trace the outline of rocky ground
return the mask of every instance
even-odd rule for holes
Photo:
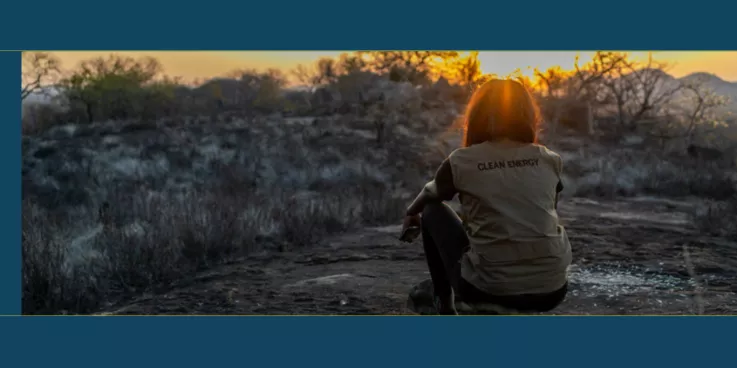
[[[737,314],[737,243],[701,234],[691,223],[689,216],[693,203],[688,201],[673,201],[639,197],[620,201],[597,201],[573,198],[561,204],[560,214],[573,244],[574,263],[571,269],[571,290],[566,300],[553,314],[592,315]],[[165,291],[109,306],[100,312],[104,314],[342,314],[406,314],[407,294],[413,286],[429,277],[419,243],[407,245],[396,240],[399,226],[374,228],[326,239],[317,246],[279,253],[272,252],[253,255],[244,261],[220,267],[198,275],[192,280]]]

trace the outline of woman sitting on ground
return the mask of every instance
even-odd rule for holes
[[[405,230],[413,226],[420,226],[425,253],[434,289],[433,302],[439,314],[456,314],[455,303],[461,301],[467,304],[490,304],[523,312],[544,312],[552,310],[562,302],[567,292],[567,270],[571,260],[571,249],[565,230],[559,223],[557,204],[562,185],[560,179],[562,163],[560,156],[536,142],[539,113],[534,99],[522,84],[511,80],[492,80],[480,87],[472,96],[465,115],[463,148],[455,150],[441,165],[432,181],[428,183],[407,210],[403,225]],[[460,219],[452,209],[442,202],[453,199],[458,193],[464,220]]]

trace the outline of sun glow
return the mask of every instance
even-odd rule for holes
[[[577,56],[579,56],[579,63],[585,63],[590,61],[594,52],[546,52],[532,51],[528,52],[522,51],[510,51],[506,52],[502,51],[483,51],[479,53],[479,59],[481,63],[481,68],[484,73],[496,74],[502,76],[508,75],[516,72],[528,77],[533,78],[535,69],[545,70],[549,68],[558,66],[564,70],[572,70]]]
[[[308,65],[321,57],[338,57],[341,53],[350,51],[200,51],[179,51],[173,52],[157,51],[112,52],[136,57],[146,55],[159,59],[164,67],[166,73],[173,76],[180,76],[186,79],[201,79],[221,76],[235,69],[256,69],[277,68],[287,72],[300,64]],[[516,72],[533,79],[535,69],[545,70],[559,65],[562,70],[573,70],[577,55],[581,64],[591,61],[594,51],[480,51],[478,57],[482,73],[505,76]],[[672,69],[668,72],[678,77],[697,72],[708,72],[713,73],[728,81],[737,81],[737,52],[654,52],[654,58],[671,63]],[[108,54],[112,51],[90,52],[52,52],[61,59],[63,68],[74,68],[79,61]],[[635,59],[646,58],[647,52],[632,52],[631,56]],[[466,50],[462,55],[469,55]]]

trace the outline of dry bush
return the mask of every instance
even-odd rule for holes
[[[253,250],[309,245],[326,235],[373,223],[386,223],[400,218],[404,201],[386,197],[386,188],[348,186],[309,198],[300,198],[282,191],[242,191],[238,193],[215,190],[196,191],[155,199],[148,193],[127,194],[129,199],[112,205],[118,209],[113,221],[106,226],[96,223],[96,207],[80,208],[60,217],[38,207],[28,200],[24,201],[23,226],[23,314],[65,313],[88,313],[100,308],[104,303],[185,281],[197,271],[245,257]]]
[[[54,126],[61,124],[63,112],[57,106],[50,104],[28,104],[23,106],[23,110],[21,126],[22,135],[29,135],[38,134],[47,130]]]
[[[613,198],[619,196],[654,195],[669,197],[700,197],[721,200],[732,197],[737,191],[737,184],[734,179],[734,171],[726,167],[677,156],[669,156],[659,153],[642,150],[628,149],[611,150],[607,152],[594,149],[581,149],[577,152],[563,152],[564,166],[564,173],[571,194],[578,196],[593,196]]]
[[[715,236],[719,236],[734,240],[737,240],[737,204],[737,195],[733,195],[730,199],[723,201],[709,201],[705,202],[703,207],[696,209],[692,215],[693,220],[702,232]]]

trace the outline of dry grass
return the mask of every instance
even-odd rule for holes
[[[268,249],[283,251],[295,246],[306,246],[326,235],[374,223],[394,222],[401,215],[404,201],[385,197],[382,188],[346,188],[332,193],[324,193],[318,198],[300,201],[289,200],[285,192],[232,193],[212,191],[194,191],[176,198],[172,197],[152,202],[145,193],[136,193],[126,204],[126,214],[136,219],[133,223],[112,224],[108,228],[96,223],[94,208],[80,208],[71,216],[55,219],[29,201],[24,201],[23,226],[23,314],[70,312],[87,313],[99,308],[102,303],[185,280],[200,270],[239,259],[254,250]]]
[[[379,147],[371,135],[346,125],[307,126],[276,121],[230,121],[211,124],[101,124],[90,126],[68,126],[51,129],[44,135],[24,138],[23,285],[23,314],[91,312],[119,299],[184,281],[199,271],[247,256],[253,250],[287,251],[292,247],[306,246],[331,234],[363,226],[399,221],[407,202],[407,191],[419,187],[437,163],[422,155],[426,137],[396,136]],[[97,217],[101,203],[110,203],[110,224],[103,226]]]

